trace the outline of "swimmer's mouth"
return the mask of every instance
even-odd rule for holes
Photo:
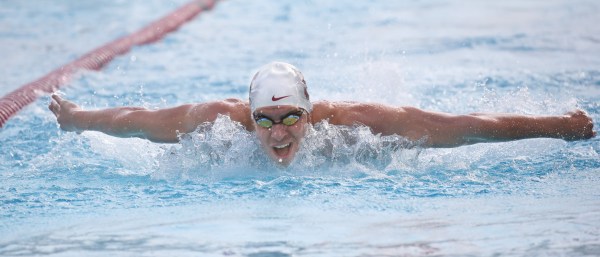
[[[292,143],[288,143],[286,144],[275,146],[273,146],[273,149],[275,153],[278,157],[283,158],[288,156],[290,152],[290,150]]]
[[[274,146],[274,148],[278,149],[282,149],[290,146],[291,143],[286,144],[277,146]]]

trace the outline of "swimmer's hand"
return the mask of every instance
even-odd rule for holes
[[[575,110],[564,115],[566,121],[564,127],[562,127],[563,132],[558,132],[562,138],[570,141],[575,140],[588,139],[596,136],[597,133],[593,130],[593,122],[591,118],[587,113],[581,110]]]
[[[82,109],[76,104],[70,101],[66,100],[62,98],[56,94],[51,95],[51,101],[49,105],[49,108],[53,113],[56,117],[61,129],[67,131],[71,131],[79,133],[83,131],[77,127],[76,124],[75,113]]]

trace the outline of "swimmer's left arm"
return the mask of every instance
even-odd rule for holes
[[[414,140],[419,140],[425,138],[425,146],[432,147],[453,147],[470,144],[486,142],[498,142],[529,138],[547,137],[568,140],[575,140],[591,138],[597,134],[593,130],[593,123],[590,117],[584,112],[579,110],[562,115],[548,116],[535,116],[511,114],[484,114],[478,113],[463,115],[459,115],[437,112],[426,111],[411,107],[397,107],[385,105],[341,102],[343,103],[327,103],[328,107],[327,117],[332,124],[348,125],[363,124],[371,128],[373,132],[388,135],[396,134]]]
[[[455,115],[414,110],[415,114],[424,116],[423,121],[430,128],[422,128],[422,131],[427,131],[428,143],[435,147],[450,147],[478,143],[507,141],[530,138],[556,138],[566,140],[574,140],[587,139],[595,136],[596,132],[593,131],[593,123],[590,117],[584,112],[580,110],[563,115],[545,116],[538,116],[511,114],[493,114],[478,113],[463,115]]]
[[[588,139],[596,136],[596,132],[593,129],[593,121],[583,110],[576,110],[562,115],[539,116],[508,114],[481,114],[477,113],[468,115],[480,120],[480,127],[475,132],[467,138],[475,143],[479,140],[488,141],[505,141],[517,139],[546,137],[547,138],[556,138],[570,141]]]
[[[538,116],[511,114],[494,114],[476,113],[464,115],[455,115],[443,113],[425,111],[414,108],[404,108],[406,113],[406,121],[412,125],[407,126],[407,135],[414,137],[422,136],[427,137],[426,145],[433,147],[451,147],[470,144],[488,142],[499,142],[530,138],[556,138],[566,140],[576,140],[592,138],[597,133],[593,131],[593,123],[590,117],[584,112],[579,110],[562,115],[546,116]]]

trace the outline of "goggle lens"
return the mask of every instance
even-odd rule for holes
[[[261,127],[266,128],[271,128],[274,124],[278,124],[281,123],[287,126],[291,126],[298,122],[301,118],[302,112],[298,113],[296,113],[290,114],[285,117],[279,122],[275,123],[274,121],[269,118],[265,117],[259,117],[255,118],[256,123]]]
[[[282,123],[287,126],[291,126],[295,124],[300,118],[300,116],[292,114],[286,117],[282,120]]]
[[[274,122],[267,118],[259,118],[261,119],[257,119],[256,122],[258,125],[264,128],[271,128]]]

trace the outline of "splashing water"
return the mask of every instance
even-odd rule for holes
[[[207,123],[200,126],[192,133],[181,135],[180,144],[172,147],[159,157],[158,170],[153,174],[153,178],[162,179],[198,179],[202,180],[209,179],[219,179],[231,172],[242,170],[249,167],[252,171],[246,173],[250,174],[254,173],[254,169],[261,164],[270,163],[267,156],[259,150],[256,138],[240,124],[232,121],[228,116],[219,115],[213,124]],[[266,166],[272,168],[272,164]]]
[[[423,142],[413,142],[396,135],[387,136],[375,135],[367,126],[335,126],[323,121],[311,128],[305,139],[292,168],[296,174],[302,174],[307,175],[316,172],[320,175],[343,170],[362,170],[379,172],[398,167],[398,165],[413,163],[418,157],[420,150],[419,145]]]
[[[156,179],[210,181],[218,180],[230,176],[239,176],[243,177],[269,174],[273,175],[273,170],[295,176],[306,176],[310,177],[337,174],[343,171],[357,171],[378,172],[416,165],[416,161],[420,151],[419,142],[413,142],[396,135],[388,136],[374,135],[367,126],[334,126],[325,121],[310,127],[294,160],[289,167],[283,169],[270,160],[260,147],[257,138],[240,124],[231,120],[229,116],[219,115],[214,123],[207,123],[200,126],[192,133],[181,135],[181,143],[171,147],[159,156],[156,170],[151,176]]]

